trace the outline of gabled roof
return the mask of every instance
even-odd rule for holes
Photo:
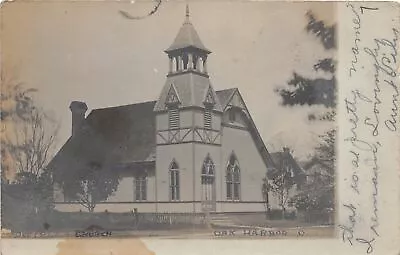
[[[301,184],[305,179],[305,174],[303,170],[299,165],[295,159],[293,157],[290,152],[286,151],[279,151],[281,152],[276,152],[270,153],[270,155],[274,165],[275,170],[268,172],[268,177],[271,178],[276,175],[283,171],[286,164],[288,164],[292,167],[294,176],[296,183]]]
[[[209,78],[192,72],[187,72],[181,74],[168,77],[164,86],[160,94],[159,99],[155,105],[154,110],[157,111],[163,111],[167,110],[167,106],[166,102],[168,94],[172,84],[174,88],[180,101],[179,107],[192,107],[192,106],[204,108],[205,104],[204,103],[208,92],[210,89],[212,93],[215,100],[214,108],[213,109],[217,111],[222,111],[222,107],[216,94],[211,85]]]
[[[50,163],[49,167],[55,170],[56,179],[62,180],[64,174],[71,173],[72,169],[84,168],[93,163],[104,166],[106,165],[114,167],[128,163],[146,162],[154,164],[155,160],[155,119],[153,113],[154,101],[143,103],[93,110],[85,120],[84,126],[80,132],[69,138]]]
[[[216,92],[220,100],[222,107],[223,111],[225,111],[229,105],[232,105],[232,101],[239,101],[243,112],[247,115],[247,122],[248,128],[259,153],[263,160],[268,172],[273,169],[273,163],[270,154],[267,149],[261,136],[244,101],[238,88],[233,88],[229,89],[223,90]]]
[[[191,47],[204,51],[207,53],[211,53],[203,44],[201,41],[199,36],[189,19],[188,6],[187,9],[186,18],[175,39],[171,46],[166,50],[164,51],[168,53],[175,50]]]
[[[238,88],[229,88],[231,89],[219,90],[221,91],[216,91],[216,93],[219,99],[222,109],[225,109],[227,105],[229,102],[229,100],[233,94],[237,89]]]

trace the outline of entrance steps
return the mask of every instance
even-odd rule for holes
[[[209,224],[215,227],[231,227],[237,225],[235,217],[233,215],[219,214],[215,214],[211,213],[208,215],[209,219]]]

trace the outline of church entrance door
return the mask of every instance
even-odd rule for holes
[[[217,210],[216,209],[216,205],[215,184],[215,168],[214,164],[209,155],[208,155],[205,160],[203,164],[201,178],[202,201],[202,210],[206,212],[213,211]]]

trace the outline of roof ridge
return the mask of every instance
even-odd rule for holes
[[[104,107],[100,108],[96,108],[92,109],[91,113],[92,112],[96,110],[105,110],[118,108],[123,107],[139,105],[152,103],[156,103],[157,100],[148,100],[150,101],[146,101],[137,103],[129,104],[114,106]]]

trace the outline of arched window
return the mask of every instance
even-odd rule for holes
[[[208,210],[214,208],[215,194],[214,186],[215,178],[215,166],[210,156],[208,154],[203,163],[201,173],[201,192],[202,203],[203,209],[207,209]]]
[[[226,176],[227,200],[240,200],[240,169],[238,161],[234,153],[232,153],[230,157],[228,162]]]
[[[201,176],[201,180],[202,184],[213,184],[214,178],[214,174],[215,167],[213,162],[209,155],[208,154],[204,161],[202,168]]]
[[[174,201],[180,200],[180,181],[179,170],[179,166],[175,160],[173,160],[169,167],[170,187],[170,198],[173,202]]]

